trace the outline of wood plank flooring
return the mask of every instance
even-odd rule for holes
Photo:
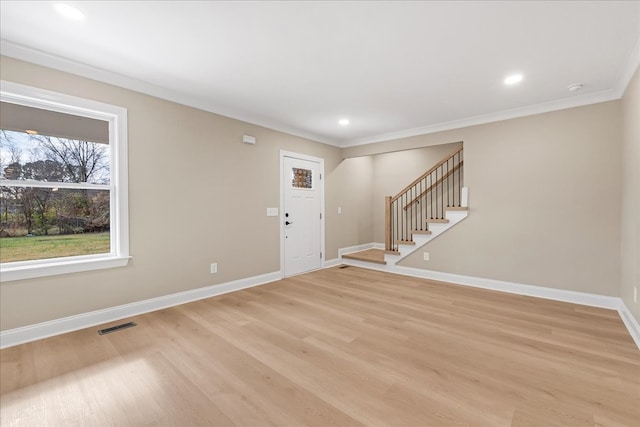
[[[640,354],[616,312],[435,282],[351,267],[336,267],[136,317],[100,327],[135,321],[139,326],[100,336],[96,327],[6,349],[0,351],[0,420],[2,426],[204,425],[217,426],[547,426],[640,426]]]

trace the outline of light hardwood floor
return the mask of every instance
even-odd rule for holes
[[[350,267],[336,267],[132,318],[139,326],[102,336],[93,328],[1,350],[0,418],[2,426],[115,425],[308,426],[640,426],[640,353],[615,311],[593,308],[446,284]]]

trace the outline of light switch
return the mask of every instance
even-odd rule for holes
[[[278,208],[267,208],[267,216],[270,217],[277,217],[278,215]]]

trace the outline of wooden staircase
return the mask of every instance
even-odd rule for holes
[[[463,147],[460,147],[437,163],[396,195],[385,198],[385,238],[384,249],[378,248],[342,255],[343,263],[368,267],[374,265],[379,269],[393,268],[396,263],[457,224],[467,217],[467,189],[462,185],[463,159],[462,161]]]

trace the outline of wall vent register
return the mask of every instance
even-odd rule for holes
[[[99,330],[98,333],[101,335],[103,335],[114,332],[124,329],[134,327],[138,325],[134,322],[130,322],[126,323],[107,328]]]

